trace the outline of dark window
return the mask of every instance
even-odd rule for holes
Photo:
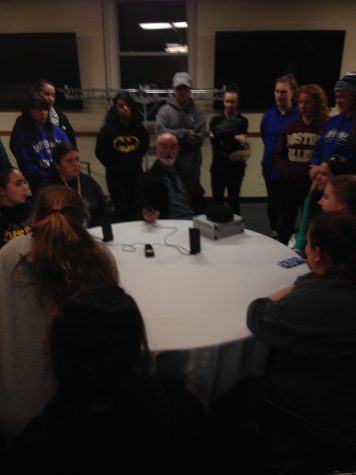
[[[182,46],[187,45],[187,28],[176,28],[173,23],[186,21],[185,1],[135,2],[119,1],[118,8],[119,40],[121,84],[122,88],[136,88],[141,85],[149,85],[160,88],[167,88],[171,86],[172,77],[176,71],[186,71],[188,66],[187,53],[174,53],[167,51],[167,44],[174,44]],[[145,30],[140,27],[139,23],[158,23],[160,22],[171,24],[171,28],[158,30]]]
[[[57,97],[56,104],[59,108],[72,109],[82,109],[82,100],[65,100],[64,95],[58,91],[66,85],[71,88],[81,88],[76,36],[75,33],[14,33],[14,34],[0,34],[0,62],[1,66],[0,83],[0,108],[4,110],[21,109],[24,99],[27,95],[33,82],[41,77],[53,81],[57,88]]]
[[[297,30],[293,31],[245,31],[215,32],[215,87],[219,88],[232,82],[236,82],[240,85],[241,99],[241,109],[253,111],[264,110],[272,105],[275,79],[289,73],[293,73],[299,84],[315,83],[320,85],[325,91],[329,97],[330,105],[333,104],[333,88],[340,75],[340,70],[343,53],[345,31],[335,30]]]

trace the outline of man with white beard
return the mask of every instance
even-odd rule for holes
[[[159,135],[157,139],[156,149],[157,159],[149,171],[143,174],[138,183],[136,191],[135,217],[138,218],[142,215],[145,220],[149,222],[153,222],[157,219],[191,219],[195,214],[199,214],[203,212],[205,207],[205,202],[203,197],[204,191],[195,176],[176,167],[176,160],[179,150],[178,140],[175,135],[167,132]]]

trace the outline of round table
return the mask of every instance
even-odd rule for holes
[[[292,283],[299,276],[309,271],[305,264],[287,270],[277,265],[278,261],[296,255],[289,248],[266,236],[247,230],[240,234],[216,240],[201,237],[201,253],[194,255],[186,255],[184,249],[189,250],[189,227],[193,227],[191,221],[158,220],[155,227],[143,221],[122,223],[113,225],[114,240],[106,245],[114,255],[119,271],[121,284],[128,293],[132,295],[140,307],[145,323],[150,347],[157,355],[158,368],[185,379],[188,386],[207,406],[243,377],[259,373],[265,353],[260,343],[255,342],[246,326],[246,313],[248,305],[253,299],[268,295]],[[144,246],[147,242],[153,246],[155,257],[145,258]],[[103,235],[100,227],[89,231],[100,239]]]

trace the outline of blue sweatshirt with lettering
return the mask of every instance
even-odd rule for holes
[[[267,179],[278,181],[280,177],[274,162],[274,154],[280,136],[285,127],[296,120],[298,116],[298,111],[294,108],[282,115],[275,105],[265,113],[262,119],[260,127],[261,137],[264,144],[264,152],[262,162],[263,173]]]
[[[19,127],[14,130],[11,136],[10,143],[10,148],[17,161],[18,167],[29,182],[32,193],[34,193],[40,183],[48,174],[51,169],[53,163],[52,152],[57,143],[62,142],[70,143],[69,139],[60,127],[53,125],[52,134],[52,138],[50,138],[48,132],[44,129],[38,129],[37,139],[34,141]]]
[[[356,148],[352,144],[352,118],[348,117],[343,114],[338,114],[338,115],[331,117],[326,123],[322,131],[321,137],[316,144],[312,157],[311,162],[314,165],[318,165],[334,154],[342,156],[350,162],[353,168],[356,172]]]

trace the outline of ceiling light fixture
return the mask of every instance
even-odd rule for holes
[[[183,21],[184,22],[172,22],[173,26],[176,28],[187,28],[188,26],[187,22]]]
[[[139,23],[139,25],[142,29],[147,30],[156,30],[171,29],[172,27],[171,23],[165,22],[166,23],[161,22],[163,23]]]
[[[140,28],[144,30],[155,30],[174,29],[187,28],[188,26],[187,22],[159,22],[161,23],[155,22],[157,23],[139,23]]]
[[[187,54],[188,52],[188,47],[187,45],[183,45],[176,43],[166,43],[165,51],[169,53],[182,53]]]

